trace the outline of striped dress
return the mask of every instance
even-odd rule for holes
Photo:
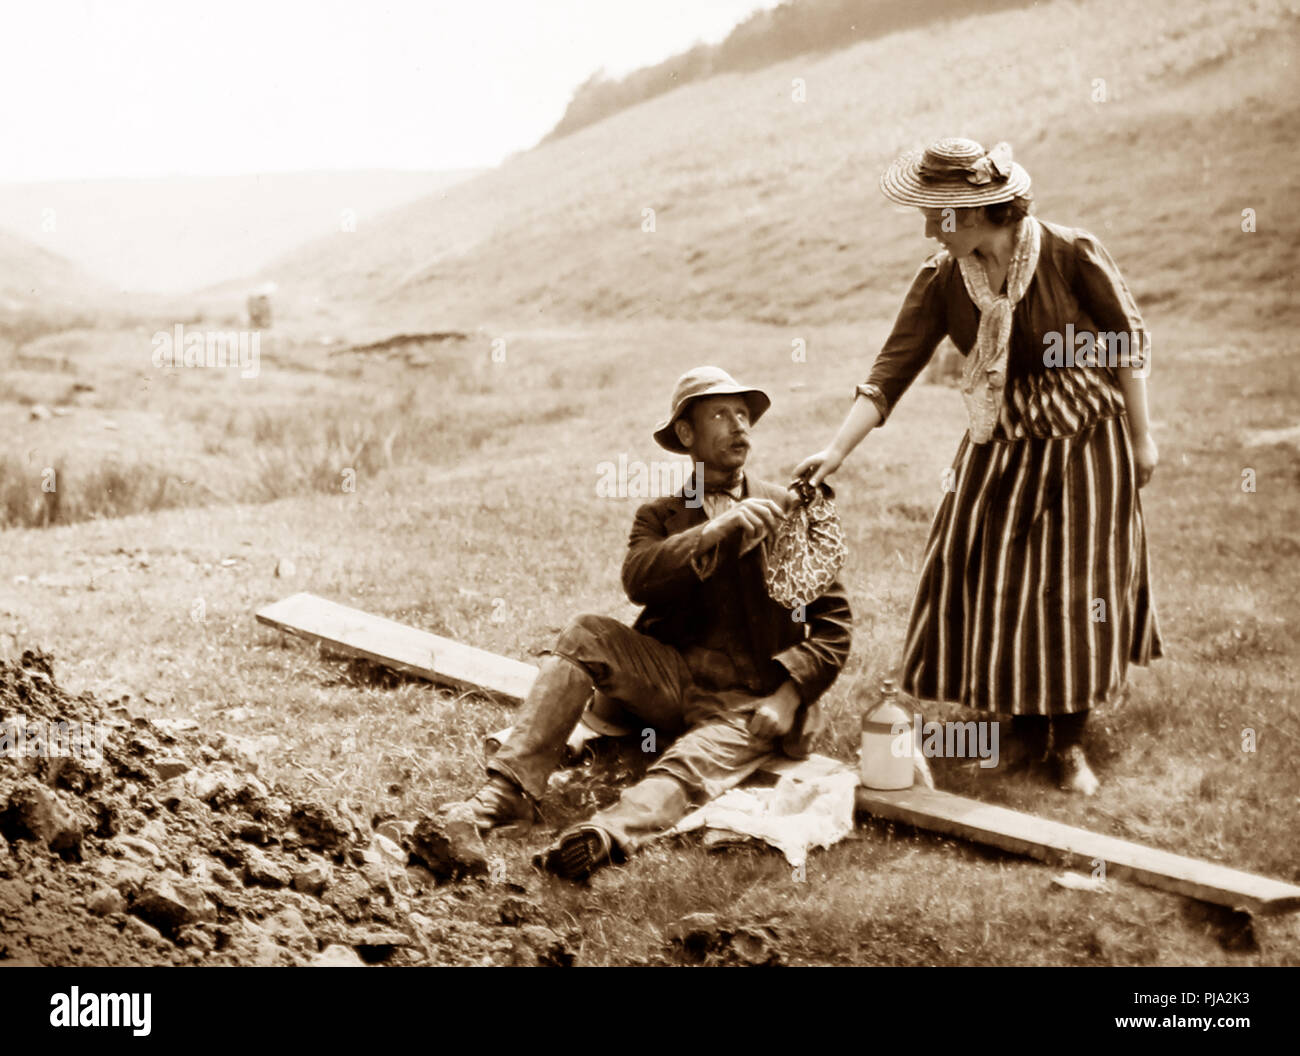
[[[1045,365],[1045,340],[1071,322],[1076,333],[1130,330],[1134,341],[1145,341],[1141,319],[1114,262],[1087,233],[1044,224],[1043,248],[1033,281],[1015,310],[1008,378],[998,424],[989,443],[977,444],[963,436],[927,544],[905,639],[901,687],[916,698],[1011,714],[1061,714],[1082,711],[1114,698],[1123,689],[1129,663],[1145,664],[1164,653],[1151,592],[1146,536],[1122,391],[1114,368],[1087,364]],[[972,345],[979,317],[951,260],[941,254],[924,266],[863,391],[886,415],[946,332],[963,352]]]

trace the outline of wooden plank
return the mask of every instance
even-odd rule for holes
[[[1300,909],[1300,887],[1283,881],[1164,851],[952,794],[917,787],[898,791],[880,791],[859,787],[857,794],[857,808],[874,816],[956,836],[1047,861],[1090,870],[1095,859],[1105,862],[1106,876],[1126,876],[1148,886],[1193,897],[1200,900],[1258,914],[1269,914]]]
[[[524,699],[539,671],[535,665],[519,662],[307,593],[298,593],[264,607],[255,614],[258,621],[281,630],[311,638],[349,654],[359,656],[403,672],[459,688],[477,689],[516,703]]]

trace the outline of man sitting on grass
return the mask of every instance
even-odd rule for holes
[[[771,403],[761,390],[743,387],[717,367],[698,367],[679,378],[668,418],[653,434],[661,447],[689,455],[696,468],[689,483],[679,493],[644,504],[637,512],[621,574],[628,598],[644,607],[633,628],[606,616],[585,614],[572,618],[543,662],[512,734],[488,764],[489,780],[469,802],[481,831],[538,820],[537,805],[593,690],[673,741],[639,783],[626,790],[616,804],[564,832],[539,858],[540,865],[566,878],[580,881],[605,864],[622,861],[646,840],[672,826],[692,808],[740,783],[775,752],[804,757],[822,722],[816,702],[836,678],[850,652],[851,612],[839,581],[802,609],[786,609],[770,598],[765,587],[762,544],[780,522],[792,497],[781,487],[745,475],[750,430]]]

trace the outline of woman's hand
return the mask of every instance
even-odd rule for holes
[[[828,476],[839,468],[844,458],[831,448],[827,448],[804,459],[795,469],[793,475],[797,479],[805,479],[814,487],[818,485]]]
[[[1134,457],[1137,474],[1137,483],[1139,488],[1144,487],[1151,477],[1158,462],[1158,450],[1154,441],[1148,433],[1142,438],[1134,442]]]

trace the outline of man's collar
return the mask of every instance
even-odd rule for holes
[[[685,497],[695,496],[699,497],[706,494],[730,494],[738,500],[743,499],[750,491],[748,479],[743,467],[737,470],[728,480],[702,486],[703,464],[697,462],[680,494]]]
[[[735,471],[729,478],[705,485],[705,494],[727,494],[738,501],[744,497],[745,487],[745,476],[743,468]]]

